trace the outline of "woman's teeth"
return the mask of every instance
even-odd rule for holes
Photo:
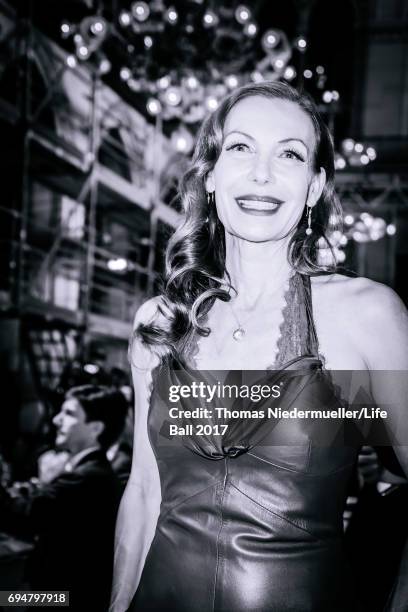
[[[239,205],[244,208],[254,209],[259,210],[275,210],[279,205],[278,203],[274,202],[259,201],[251,200],[238,200]]]

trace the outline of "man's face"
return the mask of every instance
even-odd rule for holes
[[[74,454],[92,446],[98,445],[97,439],[103,428],[102,421],[94,421],[86,422],[86,414],[78,400],[74,398],[68,398],[62,405],[59,413],[53,418],[53,422],[57,430],[56,441],[55,443],[57,448],[67,450],[71,453]]]

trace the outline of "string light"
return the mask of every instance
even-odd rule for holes
[[[170,7],[166,12],[165,17],[167,21],[171,24],[173,24],[177,23],[178,19],[178,15],[177,12],[174,7]]]
[[[139,81],[133,78],[130,78],[127,80],[127,84],[128,86],[132,91],[137,92],[141,91],[141,86]]]
[[[83,59],[87,59],[89,57],[90,53],[88,46],[82,45],[78,48],[77,54]]]
[[[362,156],[361,154],[360,160],[363,165],[365,165],[369,164],[370,160],[368,156],[364,154]]]
[[[368,147],[367,146],[366,153],[370,160],[375,160],[376,158],[376,152],[374,148],[372,147]]]
[[[323,66],[319,65],[317,66],[316,67],[316,73],[319,75],[323,75],[325,71]]]
[[[212,111],[216,110],[218,106],[218,101],[215,97],[211,96],[208,96],[206,100],[206,105],[209,110]]]
[[[120,77],[123,81],[127,81],[131,76],[131,72],[129,68],[125,67],[122,67],[120,71]]]
[[[61,25],[61,31],[63,38],[65,38],[69,37],[72,31],[72,27],[69,23],[65,22],[64,21]]]
[[[389,224],[386,229],[386,231],[387,235],[392,236],[396,234],[397,229],[395,225],[396,224]]]
[[[353,225],[354,221],[354,216],[350,214],[346,214],[344,218],[344,222],[345,224],[350,226]]]
[[[160,114],[162,110],[162,105],[161,107],[160,101],[154,98],[150,98],[147,103],[146,108],[150,115],[155,116],[159,115]]]
[[[355,149],[354,148],[355,143],[353,139],[349,138],[344,140],[343,139],[342,146],[345,152],[351,152]]]
[[[332,92],[327,90],[323,92],[322,98],[325,103],[329,103],[332,102]]]
[[[169,76],[162,76],[157,82],[158,87],[163,90],[165,90],[170,86],[171,80]]]
[[[237,87],[238,85],[238,78],[234,75],[230,75],[228,76],[227,76],[225,81],[228,88],[233,89]]]
[[[126,27],[130,25],[131,21],[131,15],[126,11],[121,11],[120,15],[119,16],[119,23],[124,27]]]
[[[100,61],[99,68],[101,74],[106,74],[110,71],[112,67],[111,62],[106,58],[104,58]]]
[[[143,22],[147,20],[149,16],[150,12],[149,6],[148,6],[146,2],[140,1],[136,2],[134,2],[131,8],[133,16],[134,16],[137,21]]]
[[[251,22],[252,23],[247,23],[244,28],[244,35],[245,33],[248,37],[252,37],[256,36],[257,32],[257,28],[256,24]]]
[[[346,160],[341,156],[337,156],[335,162],[335,168],[338,170],[343,170],[346,166]]]
[[[309,69],[305,69],[303,73],[304,77],[308,79],[312,78],[313,74],[311,70]]]
[[[248,22],[251,17],[251,13],[249,9],[249,8],[244,5],[241,5],[237,7],[235,14],[236,20],[242,25],[243,25]]]
[[[199,83],[198,79],[194,76],[190,75],[186,80],[186,85],[190,90],[194,90],[198,88],[199,87]]]
[[[267,30],[264,34],[261,41],[262,46],[265,52],[267,52],[274,48],[278,45],[280,38],[280,37],[279,33],[274,30]]]
[[[122,258],[114,258],[116,259],[112,259],[108,260],[107,265],[108,269],[111,271],[119,272],[124,271],[128,268],[128,263],[126,259]]]
[[[257,71],[255,71],[251,73],[251,80],[256,83],[261,82],[262,82],[265,80],[261,72]]]
[[[218,18],[216,14],[213,11],[207,10],[203,17],[203,23],[205,28],[214,27],[218,22]]]
[[[92,23],[90,27],[90,31],[95,35],[99,35],[103,33],[105,31],[106,27],[106,23],[99,19]]]
[[[363,145],[360,143],[355,143],[354,147],[354,151],[357,153],[362,153],[364,149]]]
[[[180,104],[181,100],[181,93],[180,88],[176,87],[172,87],[168,88],[164,95],[165,102],[169,105],[172,106],[177,106]]]
[[[147,35],[147,36],[144,37],[144,46],[147,48],[151,48],[153,45],[153,41],[152,37]]]
[[[294,79],[296,75],[296,72],[293,66],[287,66],[285,69],[284,74],[284,78],[289,81]]]
[[[77,64],[77,60],[75,56],[71,54],[71,55],[68,56],[66,60],[66,64],[71,68],[75,68]]]
[[[296,39],[295,43],[299,50],[303,52],[305,51],[307,47],[307,43],[306,39],[302,36]]]

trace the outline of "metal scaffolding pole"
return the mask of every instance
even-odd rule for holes
[[[91,161],[89,180],[89,193],[88,224],[87,222],[88,233],[87,248],[84,277],[82,287],[83,324],[84,330],[80,351],[83,358],[88,358],[89,330],[92,284],[95,261],[96,231],[96,222],[98,191],[98,154],[100,142],[100,131],[99,120],[97,110],[97,101],[100,82],[98,74],[94,71],[92,79],[91,126],[90,148],[89,157]]]

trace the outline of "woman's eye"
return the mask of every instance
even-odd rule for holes
[[[249,151],[249,147],[247,144],[243,143],[233,143],[235,144],[228,145],[226,148],[227,151],[234,150],[232,151],[244,152]]]
[[[285,150],[282,155],[285,159],[294,159],[298,161],[304,162],[305,160],[304,156],[298,152],[290,149],[291,150]]]

